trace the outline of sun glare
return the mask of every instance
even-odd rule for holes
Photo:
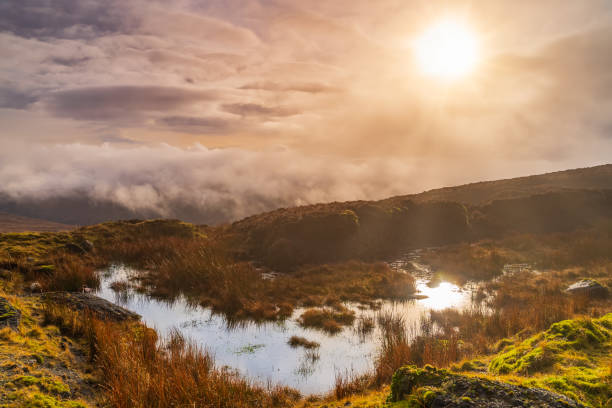
[[[448,19],[441,21],[427,29],[414,43],[414,54],[419,67],[424,74],[441,78],[453,79],[464,76],[473,71],[478,61],[478,44],[476,35],[467,25],[459,21]]]

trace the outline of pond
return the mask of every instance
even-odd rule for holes
[[[98,296],[118,304],[141,315],[143,321],[163,335],[176,328],[187,338],[191,339],[214,355],[217,366],[228,366],[239,371],[244,375],[264,383],[278,383],[296,388],[304,394],[319,394],[326,393],[333,389],[336,375],[349,372],[359,374],[371,368],[379,343],[380,331],[377,326],[369,335],[360,334],[356,328],[346,328],[338,335],[329,335],[321,331],[301,328],[296,321],[304,309],[296,309],[291,317],[284,322],[264,323],[246,323],[231,327],[221,315],[213,314],[209,308],[189,306],[185,300],[180,298],[172,303],[156,300],[132,291],[117,293],[110,288],[111,282],[128,279],[137,272],[123,265],[114,265],[101,274],[102,281]],[[389,264],[395,268],[401,269],[410,264],[414,274],[415,266],[421,269],[417,281],[417,289],[428,298],[399,302],[384,301],[379,311],[361,310],[354,304],[345,305],[356,311],[356,317],[365,316],[376,317],[377,313],[388,311],[401,314],[409,327],[417,327],[422,316],[432,309],[442,309],[450,307],[461,309],[471,306],[471,292],[448,282],[442,282],[435,288],[427,287],[427,268],[407,257]],[[315,355],[300,348],[293,348],[288,345],[289,338],[296,335],[321,344]]]

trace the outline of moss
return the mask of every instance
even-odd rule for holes
[[[44,357],[42,355],[38,354],[33,354],[32,357],[38,364],[43,364],[44,362]]]
[[[492,360],[489,366],[490,371],[497,374],[531,374],[544,371],[560,360],[564,351],[570,351],[584,352],[590,349],[603,349],[612,337],[612,330],[606,326],[610,324],[610,314],[600,319],[586,319],[566,320],[553,324],[546,332],[530,337],[518,345],[510,346],[503,353]]]
[[[471,360],[469,361],[465,361],[458,365],[453,365],[452,368],[453,371],[482,371],[486,368],[486,364],[483,362],[479,360]]]
[[[414,390],[423,387],[429,387],[430,391],[434,387],[438,387],[448,376],[448,371],[443,369],[437,369],[428,365],[423,368],[418,368],[415,366],[405,366],[397,370],[392,377],[390,400],[393,402],[402,400],[406,396],[410,395]]]
[[[18,386],[25,387],[35,386],[39,387],[41,391],[43,391],[55,394],[70,394],[70,388],[60,380],[44,377],[37,377],[30,375],[26,376],[19,376],[13,379],[13,383]]]
[[[15,393],[9,396],[11,399],[19,403],[19,407],[24,408],[88,408],[85,403],[78,401],[64,401],[56,399],[55,397],[36,392],[27,394],[19,393]]]
[[[42,337],[44,333],[43,332],[39,327],[34,327],[26,333],[26,336],[38,339]]]
[[[508,346],[512,345],[514,342],[510,339],[505,338],[500,340],[494,345],[495,350],[499,352],[503,350]]]
[[[598,319],[585,319],[565,320],[551,325],[549,330],[531,337],[519,344],[510,346],[501,353],[490,360],[489,369],[493,374],[517,374],[525,376],[531,375],[521,382],[525,385],[546,388],[592,406],[604,406],[612,397],[612,388],[610,384],[610,356],[612,352],[612,312]]]

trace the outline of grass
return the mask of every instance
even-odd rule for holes
[[[105,392],[105,404],[116,407],[143,407],[198,406],[249,408],[254,407],[289,407],[299,398],[299,393],[289,388],[257,384],[246,379],[230,369],[216,367],[212,356],[185,338],[178,332],[173,332],[166,338],[160,339],[154,330],[140,324],[117,324],[99,321],[83,315],[74,320],[74,312],[60,307],[48,309],[47,320],[56,323],[64,332],[83,337],[90,345],[90,356],[96,364]]]
[[[409,275],[394,271],[383,263],[348,262],[340,264],[305,267],[290,274],[282,274],[271,280],[262,279],[262,271],[248,262],[236,262],[213,240],[168,238],[157,240],[155,244],[165,247],[163,251],[157,251],[152,247],[142,252],[159,254],[134,265],[143,271],[140,277],[141,290],[159,298],[172,299],[182,294],[195,303],[211,307],[214,311],[225,314],[229,320],[251,319],[256,320],[281,320],[290,316],[295,308],[300,306],[315,307],[332,306],[338,308],[342,302],[351,301],[370,305],[380,298],[400,299],[409,297],[415,290],[414,279]]]
[[[320,329],[328,333],[333,334],[337,333],[342,330],[342,326],[352,325],[355,318],[355,314],[353,311],[338,305],[336,308],[309,309],[302,313],[298,320],[301,326],[308,328],[315,328]]]
[[[315,349],[320,347],[319,343],[314,341],[310,341],[307,339],[303,337],[297,336],[291,336],[291,337],[288,342],[289,345],[294,348],[301,347],[305,348],[306,349]]]
[[[527,385],[548,388],[576,400],[585,402],[592,406],[604,406],[612,397],[612,373],[609,368],[612,363],[612,312],[598,319],[581,319],[565,320],[552,324],[548,330],[508,346],[503,352],[491,358],[488,368],[489,373],[503,375],[517,375],[525,378],[520,381]]]
[[[96,287],[94,270],[99,266],[114,262],[126,262],[142,270],[138,280],[129,284],[153,296],[170,299],[183,294],[192,302],[206,306],[233,319],[278,320],[291,316],[295,307],[309,307],[299,318],[304,327],[317,327],[332,333],[356,322],[357,330],[366,334],[374,325],[372,319],[359,319],[343,305],[349,301],[374,306],[376,298],[402,299],[415,292],[414,279],[409,275],[395,272],[382,263],[352,261],[326,265],[304,266],[270,280],[261,279],[262,273],[269,271],[244,260],[236,259],[223,246],[214,231],[174,221],[130,221],[83,228],[69,233],[47,234],[4,234],[0,236],[0,263],[14,271],[0,284],[5,290],[18,291],[22,279],[39,280],[46,290],[79,290],[84,285]],[[536,384],[573,393],[579,397],[602,386],[590,380],[610,374],[610,363],[597,363],[597,367],[582,367],[586,357],[577,350],[560,351],[550,338],[516,358],[516,367],[507,358],[496,372],[484,356],[522,351],[522,343],[554,323],[581,315],[598,317],[611,309],[610,299],[595,300],[563,293],[565,288],[580,278],[593,278],[610,288],[612,284],[608,248],[610,233],[603,224],[597,229],[558,234],[520,236],[437,249],[425,255],[440,258],[432,262],[438,271],[462,280],[487,278],[496,275],[504,263],[525,262],[540,265],[563,265],[569,267],[540,273],[526,272],[500,277],[481,286],[483,307],[464,311],[448,310],[433,312],[421,322],[420,335],[396,316],[378,316],[382,333],[381,346],[372,372],[357,376],[346,373],[337,377],[335,394],[341,398],[389,383],[394,372],[405,364],[432,364],[474,374],[489,368],[497,375],[516,377],[527,383],[538,376]],[[30,327],[19,334],[2,329],[0,336],[8,345],[22,344],[28,351],[27,360],[39,366],[57,363],[55,353],[63,353],[60,342],[47,342],[58,337],[54,331],[78,340],[86,354],[99,362],[103,336],[115,336],[143,355],[128,362],[108,358],[108,370],[122,371],[118,379],[102,378],[102,385],[114,384],[117,403],[132,398],[165,398],[169,381],[187,381],[185,398],[204,398],[190,384],[196,381],[193,376],[181,379],[176,371],[167,378],[157,378],[145,360],[150,358],[165,367],[176,364],[201,378],[225,377],[206,384],[224,396],[232,389],[246,405],[249,392],[269,404],[289,404],[293,392],[269,389],[213,366],[206,370],[193,358],[170,360],[166,344],[185,341],[175,337],[149,347],[131,341],[140,335],[127,327],[98,326],[97,332],[80,315],[49,307],[39,312],[47,327],[37,328],[31,315],[24,316]],[[10,381],[21,399],[44,391],[39,384]],[[128,368],[137,376],[156,379],[161,384],[145,391],[129,378]],[[68,244],[80,245],[84,240],[92,241],[94,249],[82,255],[68,251]],[[111,342],[105,350],[123,352],[122,346]],[[558,364],[565,364],[571,372],[558,374]],[[62,403],[62,396],[47,394]],[[570,249],[572,240],[577,242],[575,249]]]
[[[82,408],[95,405],[95,400],[91,397],[94,393],[93,387],[84,381],[84,373],[91,369],[86,359],[82,358],[87,349],[81,342],[62,337],[57,326],[43,324],[41,307],[36,298],[12,296],[1,292],[0,296],[7,298],[13,306],[21,311],[21,322],[15,330],[8,328],[0,329],[0,389],[2,389],[3,403],[7,407],[37,407]]]
[[[368,384],[361,378],[346,377],[336,381],[336,394],[345,396],[351,393],[363,393],[389,383],[396,370],[407,364],[422,366],[429,364],[439,367],[451,367],[458,371],[480,374],[490,369],[488,358],[481,358],[492,353],[515,353],[515,343],[537,335],[539,331],[566,326],[567,323],[554,323],[582,316],[601,316],[612,309],[612,299],[591,299],[567,294],[563,291],[569,284],[582,277],[594,278],[606,285],[610,285],[612,264],[602,264],[583,268],[573,268],[543,273],[524,272],[502,277],[483,286],[486,293],[486,303],[479,307],[461,311],[453,309],[434,311],[423,317],[417,327],[407,327],[401,316],[390,314],[378,315],[378,324],[382,331],[380,348]],[[566,332],[588,354],[580,356],[576,351],[568,351],[576,361],[570,364],[571,359],[563,360],[563,355],[549,338],[542,345],[520,355],[524,358],[515,365],[504,368],[493,375],[532,375],[548,368],[554,371],[559,364],[570,366],[590,361],[596,372],[573,368],[570,371],[570,383],[581,384],[586,388],[601,388],[601,381],[592,383],[595,378],[609,378],[611,360],[599,360],[593,364],[593,357],[598,355],[587,339],[602,339],[601,330],[585,329],[583,337]],[[561,380],[554,375],[547,380],[540,379],[532,384],[563,393],[562,388],[572,389],[567,378]],[[571,390],[584,401],[589,398]],[[534,365],[524,365],[530,361]]]
[[[504,264],[528,263],[539,269],[551,269],[558,270],[576,267],[593,267],[612,262],[612,222],[599,222],[596,226],[571,232],[538,234],[511,234],[497,240],[489,239],[471,243],[462,243],[423,251],[421,256],[423,261],[431,266],[434,271],[442,277],[460,283],[471,280],[479,281],[492,279],[500,275]]]
[[[527,386],[521,399],[529,395],[532,387],[547,389],[592,408],[609,407],[612,397],[612,312],[599,318],[580,318],[565,320],[552,324],[548,329],[521,340],[518,335],[511,339],[504,339],[500,346],[502,351],[453,365],[452,371],[436,368],[428,364],[412,365],[403,365],[394,371],[388,399],[380,399],[380,391],[368,391],[371,379],[366,376],[352,376],[348,374],[337,378],[334,398],[316,406],[341,406],[346,400],[371,401],[371,406],[366,402],[363,406],[394,407],[430,407],[438,396],[444,396],[446,401],[452,400],[459,405],[473,402],[470,397],[481,398],[485,395],[495,395],[496,401],[515,398],[514,391],[509,392],[501,387],[505,384]],[[396,319],[387,316],[387,326],[396,330],[402,326]],[[411,356],[408,352],[401,359],[409,363]],[[528,400],[522,400],[521,404],[529,404]]]

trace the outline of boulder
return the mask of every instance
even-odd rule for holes
[[[569,286],[566,290],[570,294],[587,296],[591,297],[604,298],[609,295],[609,290],[604,286],[598,282],[592,279],[584,279]]]
[[[42,293],[42,286],[39,282],[35,281],[29,285],[29,291],[32,293]]]
[[[70,292],[48,292],[43,295],[45,299],[59,304],[63,304],[75,310],[79,310],[88,311],[94,314],[99,319],[116,321],[137,320],[141,319],[139,315],[129,310],[114,304],[104,299],[90,293]]]
[[[414,366],[406,366],[401,368],[394,374],[391,386],[391,403],[405,400],[409,401],[407,406],[415,406],[431,408],[461,408],[465,407],[488,408],[524,407],[543,408],[586,408],[585,406],[562,395],[544,389],[519,386],[483,378],[454,374],[446,370],[432,367],[418,368]]]

